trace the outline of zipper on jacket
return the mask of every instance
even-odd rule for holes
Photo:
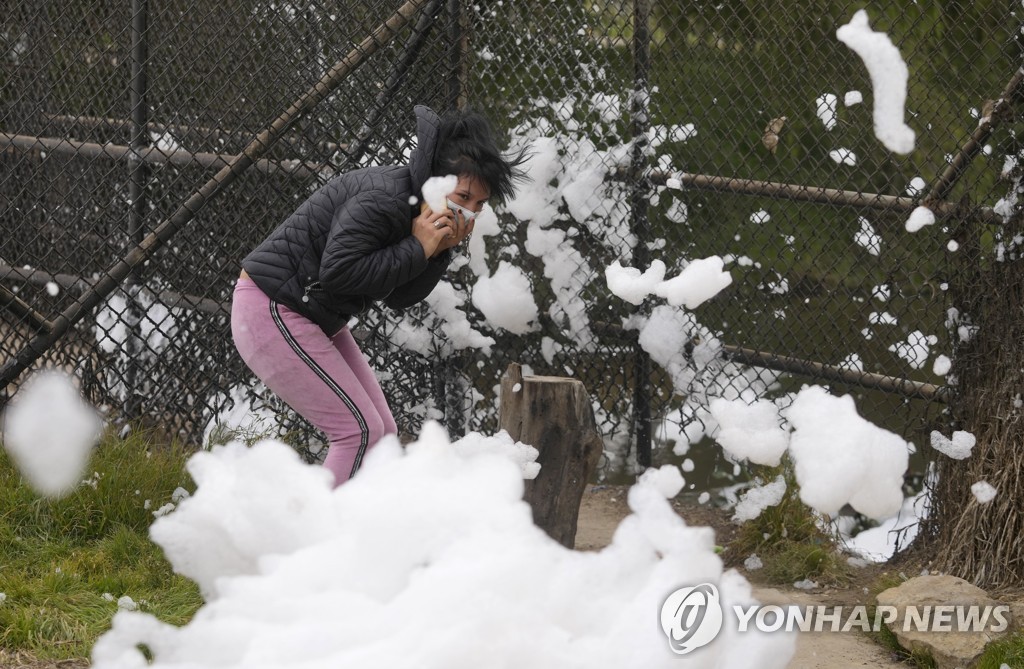
[[[308,303],[310,300],[310,292],[324,292],[319,281],[315,281],[305,286],[303,295],[301,299],[302,303]]]

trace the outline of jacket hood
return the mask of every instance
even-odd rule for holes
[[[431,175],[431,168],[434,161],[440,127],[440,116],[427,106],[417,105],[414,109],[416,124],[417,146],[411,153],[408,167],[412,181],[413,190],[418,195],[422,193],[422,186]]]

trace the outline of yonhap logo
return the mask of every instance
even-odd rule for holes
[[[719,599],[719,592],[714,584],[704,583],[696,586],[680,588],[669,595],[663,604],[661,610],[661,626],[668,639],[671,650],[680,655],[684,655],[711,642],[721,630],[723,622],[723,612]]]

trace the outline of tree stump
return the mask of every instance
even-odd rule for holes
[[[595,470],[603,449],[603,442],[598,432],[589,397],[582,382],[573,378],[541,376],[523,376],[520,364],[511,363],[502,378],[501,386],[499,424],[514,439],[539,450],[538,461],[542,468],[535,480],[526,480],[524,498],[533,510],[534,522],[553,538],[571,549],[574,545],[580,503],[588,480]]]

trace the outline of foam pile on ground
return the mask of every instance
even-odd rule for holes
[[[121,611],[93,650],[93,669],[160,667],[341,667],[532,667],[675,667],[679,664],[657,622],[662,603],[675,588],[705,582],[718,584],[724,610],[753,603],[749,584],[735,571],[724,572],[711,529],[687,527],[666,500],[684,485],[676,467],[649,471],[627,495],[632,514],[621,523],[610,546],[598,553],[572,551],[553,541],[532,523],[530,508],[522,501],[523,469],[508,458],[482,449],[467,458],[457,453],[438,424],[427,423],[420,440],[403,449],[394,438],[383,441],[369,454],[358,477],[333,491],[326,470],[303,464],[286,445],[268,440],[248,449],[236,443],[194,456],[188,465],[198,484],[197,493],[153,525],[152,533],[176,569],[199,581],[208,601],[184,628],[166,624],[145,613]],[[716,641],[686,659],[695,667],[784,667],[793,651],[792,635],[740,634],[727,623]],[[153,654],[148,662],[139,645]]]

